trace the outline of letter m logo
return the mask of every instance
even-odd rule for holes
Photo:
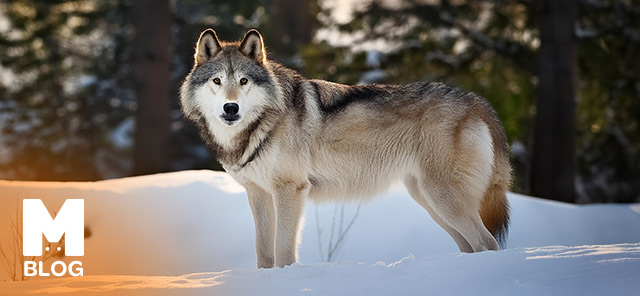
[[[84,199],[67,199],[59,211],[55,219],[53,219],[40,199],[23,199],[23,256],[41,256],[43,247],[42,240],[43,233],[49,242],[59,242],[63,234],[65,234],[65,256],[84,256]]]

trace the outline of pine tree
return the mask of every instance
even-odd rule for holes
[[[132,107],[127,93],[126,68],[118,66],[125,60],[126,54],[121,51],[121,45],[127,38],[127,26],[121,27],[127,7],[118,1],[58,1],[25,0],[0,3],[0,10],[4,11],[8,27],[0,31],[0,60],[4,74],[0,111],[2,127],[2,154],[0,158],[0,173],[2,178],[14,178],[30,180],[92,180],[102,177],[100,171],[111,171],[120,169],[121,165],[111,160],[127,153],[110,141],[110,133],[125,120]]]

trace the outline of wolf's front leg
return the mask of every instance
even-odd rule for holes
[[[297,249],[300,239],[300,232],[302,228],[302,218],[305,196],[310,185],[306,182],[303,183],[289,182],[277,185],[276,190],[275,202],[277,217],[276,246],[276,266],[281,267],[295,263],[298,259],[298,254]]]
[[[255,227],[255,235],[257,259],[257,268],[272,268],[274,265],[274,245],[276,220],[274,206],[273,196],[256,185],[251,186],[247,186],[247,192],[250,205],[254,219]]]

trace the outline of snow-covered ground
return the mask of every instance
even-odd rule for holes
[[[25,282],[7,282],[8,275],[0,268],[0,295],[18,295],[52,293],[67,295],[284,295],[300,294],[321,295],[424,295],[428,294],[527,295],[633,295],[640,290],[640,205],[570,205],[513,194],[509,195],[512,208],[512,221],[506,251],[460,255],[451,238],[430,219],[425,211],[412,200],[401,186],[395,187],[387,194],[366,204],[341,206],[307,204],[306,225],[300,250],[300,263],[283,269],[257,270],[255,264],[253,221],[243,189],[224,173],[205,171],[185,171],[172,173],[95,182],[0,182],[0,245],[11,241],[10,220],[21,198],[41,198],[50,211],[57,211],[66,198],[81,198],[85,200],[85,223],[92,234],[85,240],[84,274],[82,278],[65,278],[31,279]],[[323,263],[330,240],[335,243],[342,213],[344,229],[353,216],[357,217],[333,263]],[[334,238],[330,239],[333,224]]]

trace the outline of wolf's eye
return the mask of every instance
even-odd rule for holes
[[[241,78],[240,80],[240,84],[243,85],[247,84],[248,81],[247,78]]]
[[[213,81],[216,85],[220,85],[221,83],[221,82],[220,78],[217,78],[217,77],[213,79]]]

